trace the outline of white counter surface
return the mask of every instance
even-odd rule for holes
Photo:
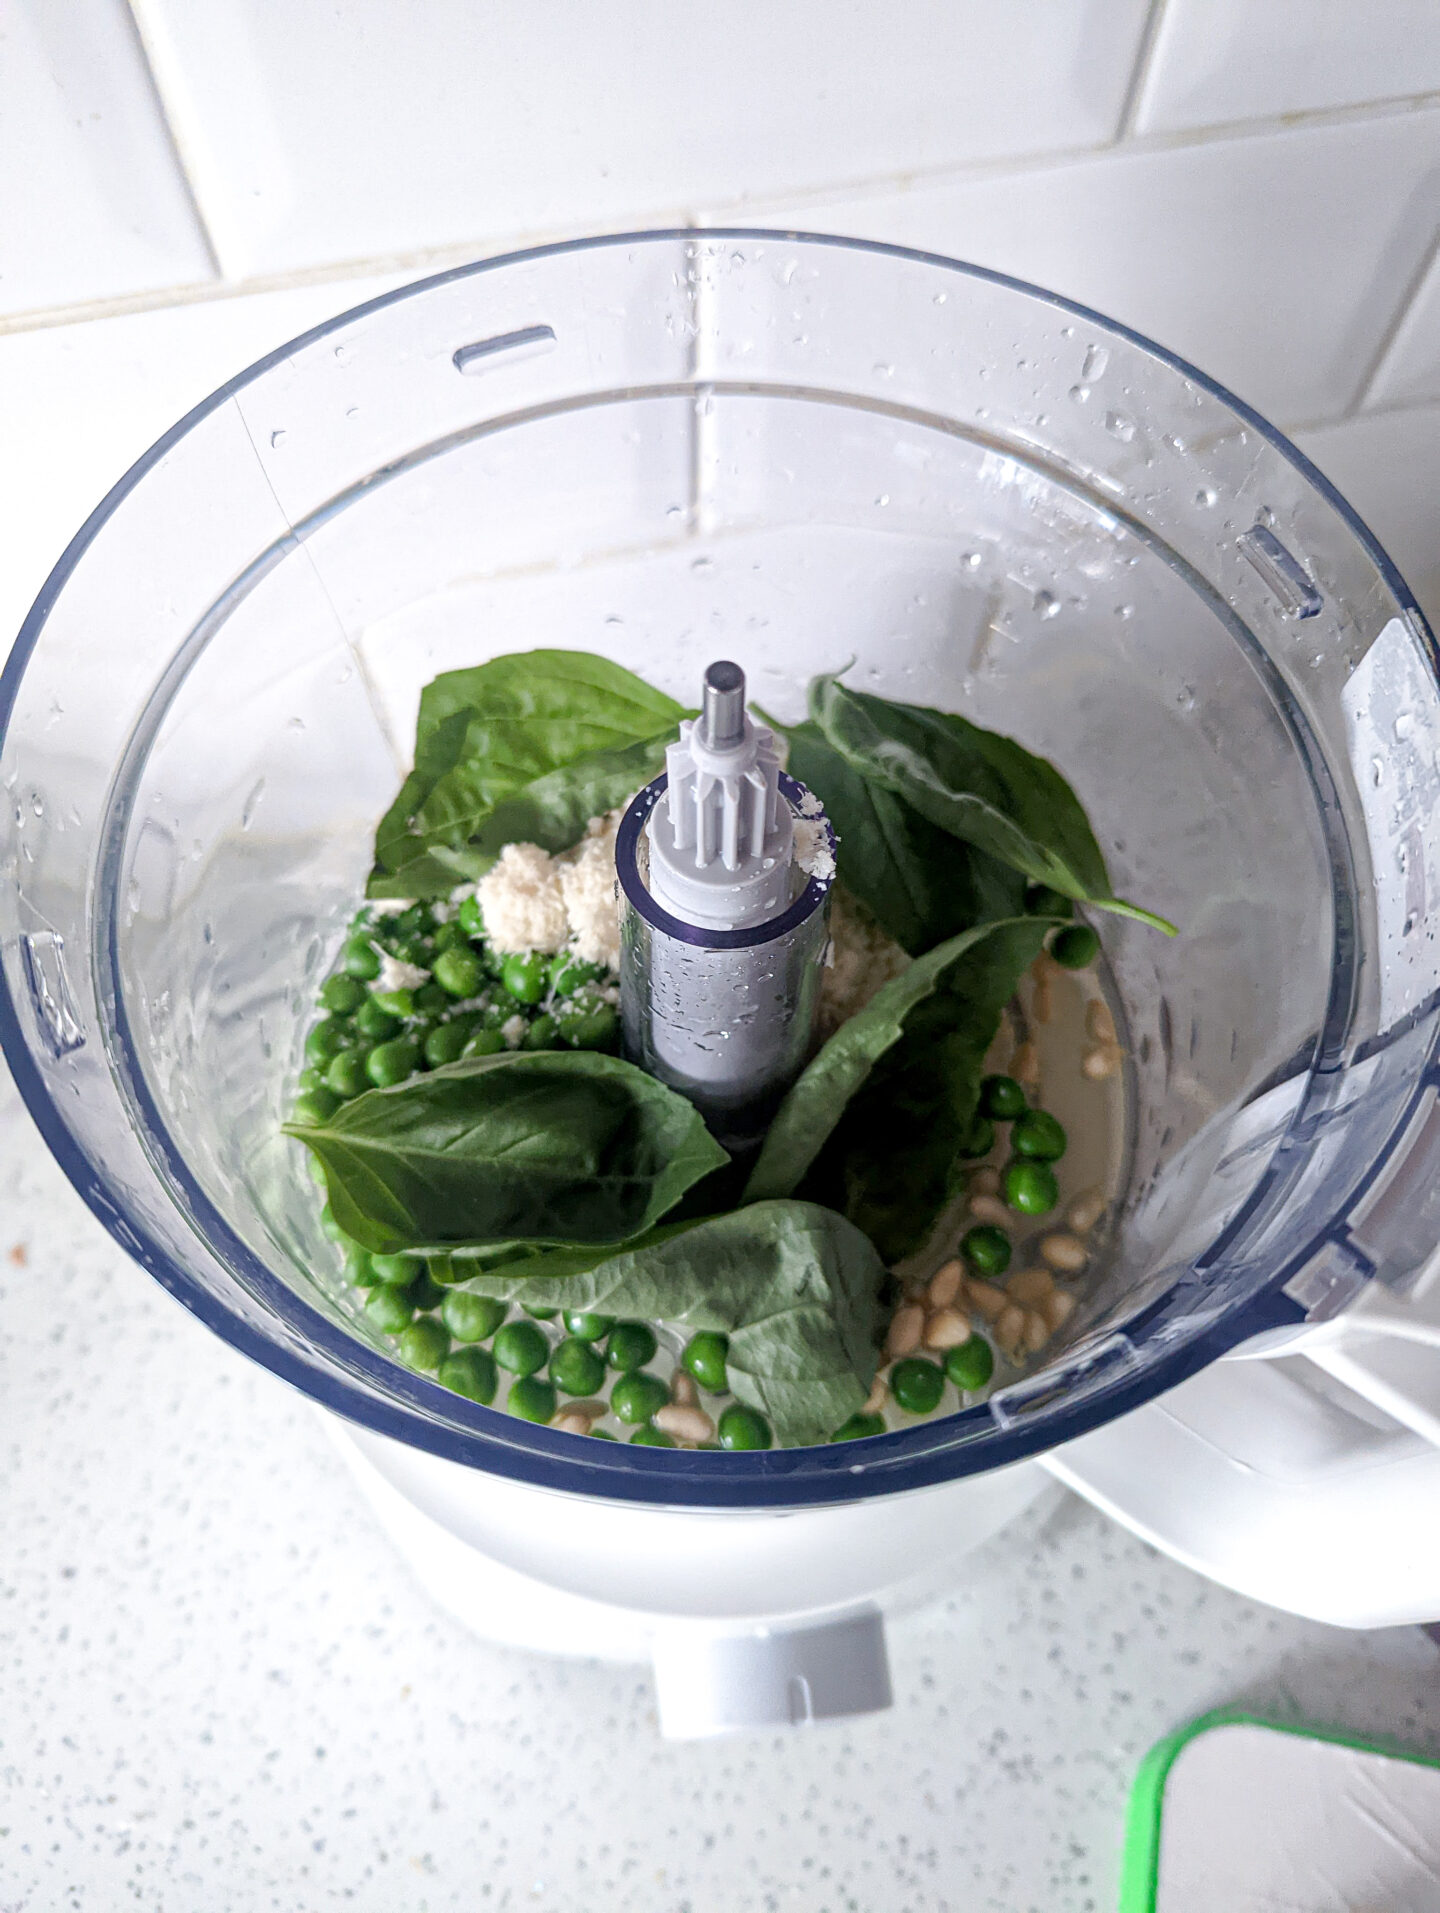
[[[1068,1499],[1038,1529],[990,1548],[951,1600],[893,1630],[894,1712],[787,1737],[675,1746],[657,1739],[649,1681],[638,1672],[490,1648],[431,1607],[390,1552],[306,1402],[203,1330],[112,1244],[63,1180],[7,1083],[0,1112],[0,1912],[303,1913],[334,1906],[374,1913],[961,1913],[1110,1913],[1125,1799],[1137,1759],[1162,1732],[1227,1702],[1440,1750],[1440,1654],[1418,1630],[1349,1635],[1283,1617],[1213,1588]]]

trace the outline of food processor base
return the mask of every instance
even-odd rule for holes
[[[962,1559],[1044,1496],[1058,1493],[1040,1466],[1027,1464],[885,1500],[755,1516],[609,1503],[597,1507],[609,1539],[602,1545],[588,1531],[598,1504],[463,1468],[322,1414],[323,1426],[386,1532],[430,1597],[463,1625],[491,1641],[538,1652],[653,1666],[661,1733],[680,1739],[795,1726],[886,1709],[892,1698],[884,1631],[886,1617],[914,1609],[956,1583]]]

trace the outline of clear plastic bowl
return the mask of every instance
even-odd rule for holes
[[[1165,1389],[1243,1338],[1341,1304],[1371,1275],[1400,1276],[1440,1232],[1433,1199],[1363,1227],[1356,1219],[1425,1097],[1436,1032],[1435,856],[1422,828],[1436,794],[1440,717],[1432,642],[1396,569],[1348,507],[1278,432],[1187,364],[1097,314],[987,271],[897,249],[776,233],[693,231],[618,237],[512,256],[439,276],[346,314],[276,352],[200,405],[131,470],[80,531],[35,604],[0,685],[7,854],[18,881],[3,892],[3,1040],[20,1087],[65,1170],[117,1239],[215,1330],[340,1414],[456,1461],[577,1492],[697,1506],[779,1506],[858,1498],[988,1468],[1063,1441]],[[961,709],[1057,760],[1088,805],[1118,887],[1183,926],[1175,942],[1119,919],[1099,925],[1130,1029],[1132,1131],[1121,1229],[1103,1284],[1047,1367],[964,1412],[857,1445],[737,1455],[630,1448],[557,1434],[470,1403],[398,1365],[345,1309],[300,1151],[277,1133],[313,996],[364,883],[373,828],[403,773],[418,690],[437,671],[536,644],[599,650],[685,698],[709,658],[740,660],[759,702],[783,720],[799,715],[809,675],[854,660],[851,680],[885,695]]]

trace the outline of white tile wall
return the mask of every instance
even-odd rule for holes
[[[1145,0],[1032,0],[999,8],[990,0],[815,0],[727,0],[724,6],[676,7],[667,0],[549,0],[428,0],[424,7],[370,0],[325,7],[274,0],[136,0],[228,271],[254,274],[390,252],[485,243],[516,233],[585,229],[852,180],[1102,142],[1115,132],[1145,14]]]
[[[0,625],[12,627],[71,530],[133,455],[207,389],[277,339],[365,295],[398,258],[491,251],[528,238],[680,219],[804,224],[938,247],[1052,284],[1154,334],[1293,427],[1347,488],[1440,610],[1431,494],[1440,488],[1440,0],[833,0],[740,0],[678,12],[658,0],[485,0],[354,0],[328,7],[241,0],[0,0],[0,335],[0,522],[6,526]],[[177,308],[211,280],[217,258],[227,298]],[[98,321],[115,301],[174,309]],[[302,288],[341,262],[347,284]],[[69,306],[79,322],[33,332]]]
[[[212,276],[211,262],[124,0],[5,0],[0,19],[0,312],[15,313],[202,281]]]
[[[1394,97],[1412,96],[1440,89],[1440,7],[1430,0],[1165,0],[1136,117],[1138,132],[1173,132],[1233,121],[1349,106]]]
[[[1194,361],[1260,408],[1286,421],[1334,416],[1355,397],[1384,338],[1389,321],[1428,252],[1435,228],[1432,180],[1440,150],[1439,107],[1350,124],[1329,124],[1152,150],[1123,149],[1065,164],[957,175],[895,191],[767,210],[763,222],[901,241],[985,264],[1050,287],[1123,319]]]
[[[1440,399],[1440,252],[1432,258],[1426,273],[1397,330],[1390,350],[1385,356],[1366,403],[1382,408]]]

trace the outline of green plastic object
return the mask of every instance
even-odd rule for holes
[[[1298,1740],[1348,1748],[1364,1754],[1432,1770],[1440,1777],[1440,1762],[1402,1747],[1368,1740],[1336,1730],[1318,1729],[1271,1721],[1242,1710],[1223,1709],[1206,1714],[1157,1743],[1142,1760],[1131,1791],[1126,1819],[1118,1913],[1168,1913],[1160,1895],[1160,1869],[1168,1783],[1178,1758],[1194,1741],[1218,1728],[1240,1725]]]

